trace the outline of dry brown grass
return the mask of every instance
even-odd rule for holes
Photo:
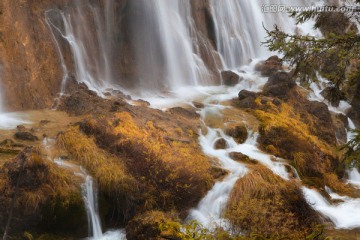
[[[265,238],[278,239],[303,239],[310,231],[311,225],[318,222],[316,214],[306,202],[301,191],[295,182],[286,181],[273,173],[263,165],[260,164],[252,166],[252,171],[242,178],[238,180],[230,196],[230,200],[227,207],[225,215],[234,226],[235,230],[244,234],[249,235],[259,234]]]
[[[188,208],[194,206],[207,191],[210,187],[213,181],[211,174],[211,165],[198,146],[198,142],[191,129],[177,127],[175,128],[171,125],[166,125],[164,121],[158,124],[151,121],[135,121],[128,112],[120,112],[111,117],[100,116],[80,123],[80,127],[73,127],[58,136],[58,145],[67,150],[69,154],[88,170],[99,182],[100,191],[106,191],[107,199],[112,202],[107,204],[119,206],[118,212],[126,213],[125,221],[138,212],[156,209],[167,211],[174,209],[185,212]]]

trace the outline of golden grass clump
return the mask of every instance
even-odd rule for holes
[[[102,178],[113,178],[117,173],[119,177],[131,176],[137,182],[130,189],[138,188],[138,194],[132,198],[136,205],[135,212],[159,209],[166,211],[174,209],[185,212],[189,208],[195,205],[210,187],[213,182],[213,178],[211,174],[211,164],[202,152],[192,131],[187,122],[182,122],[182,128],[167,119],[159,118],[158,122],[154,119],[145,121],[135,120],[129,112],[119,112],[110,117],[99,117],[88,120],[80,124],[80,128],[83,133],[79,132],[77,128],[73,128],[59,136],[58,142],[68,150],[70,154],[80,161],[92,174],[98,178],[101,187]],[[109,174],[97,175],[97,169],[106,168],[102,165],[108,165],[107,168],[115,172],[114,175]],[[116,185],[112,188],[116,192]]]
[[[297,141],[299,146],[307,147],[310,144],[320,150],[326,154],[332,155],[335,153],[330,146],[313,134],[311,132],[309,128],[309,123],[305,123],[301,120],[301,116],[295,112],[293,108],[289,105],[285,103],[282,103],[280,108],[276,110],[272,109],[271,111],[256,110],[255,114],[262,123],[262,134],[266,134],[275,128],[280,129],[286,134],[291,136],[292,138],[286,140],[291,141]],[[281,154],[286,155],[284,152]],[[272,140],[276,142],[276,139]],[[277,136],[280,138],[282,136]],[[275,146],[277,144],[272,144]],[[302,144],[307,143],[304,145]]]
[[[115,127],[111,130],[119,137],[116,143],[117,149],[125,155],[129,159],[127,163],[133,174],[145,180],[154,190],[158,192],[154,201],[155,204],[167,208],[174,204],[176,205],[191,206],[195,199],[199,199],[205,193],[212,183],[211,170],[211,166],[208,160],[204,155],[198,145],[197,140],[182,140],[169,136],[168,132],[156,127],[156,125],[151,121],[146,122],[145,126],[140,127],[136,125],[130,114],[126,112],[116,114],[113,120],[119,124],[110,124]],[[177,129],[178,133],[181,129]]]
[[[60,134],[57,139],[57,143],[60,148],[64,149],[69,153],[71,158],[76,161],[87,170],[90,175],[94,177],[99,187],[100,205],[101,216],[107,220],[106,224],[113,226],[113,224],[121,224],[131,217],[138,201],[138,195],[141,194],[139,183],[134,177],[129,174],[122,160],[114,155],[107,152],[97,146],[93,138],[87,136],[80,131],[78,126],[72,126],[66,131]]]
[[[101,188],[111,192],[116,192],[121,191],[125,193],[137,188],[135,180],[127,174],[127,171],[122,161],[118,159],[114,156],[101,149],[99,149],[93,139],[88,137],[79,131],[79,127],[71,127],[66,131],[59,135],[57,139],[58,146],[67,150],[73,159],[77,161],[82,166],[94,177],[98,180],[98,183]]]
[[[270,109],[255,110],[254,113],[261,122],[260,131],[260,136],[258,140],[262,149],[270,153],[286,159],[290,160],[298,172],[305,184],[318,187],[324,187],[324,176],[326,173],[333,172],[337,173],[341,167],[341,163],[335,150],[335,146],[331,145],[314,133],[312,126],[316,121],[315,117],[303,112],[298,114],[293,107],[286,103],[282,103],[277,109],[272,108]],[[333,179],[335,184],[340,184],[340,180]],[[311,122],[304,122],[304,118],[308,119]],[[328,137],[327,133],[324,134]]]
[[[9,209],[14,208],[14,215],[12,218],[13,232],[36,228],[46,228],[47,230],[54,231],[61,229],[69,229],[69,232],[76,231],[82,225],[86,224],[86,214],[84,208],[79,186],[80,180],[69,172],[57,166],[56,164],[44,159],[40,156],[40,151],[32,147],[28,147],[14,159],[6,162],[0,172],[0,211],[4,213],[0,219],[0,226],[4,226],[4,222],[9,216]],[[12,202],[15,192],[17,192],[14,204]],[[79,215],[75,218],[74,219],[74,215]]]
[[[307,203],[303,196],[301,191],[295,182],[287,181],[276,175],[270,170],[260,164],[252,166],[251,172],[239,179],[231,193],[229,202],[224,216],[228,218],[233,225],[235,231],[249,236],[258,234],[266,238],[275,239],[301,239],[308,235],[311,231],[312,224],[319,223],[315,212]]]

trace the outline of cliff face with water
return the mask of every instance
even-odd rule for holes
[[[0,4],[0,52],[1,76],[0,101],[8,110],[23,110],[56,107],[56,111],[29,111],[31,123],[15,124],[13,129],[0,130],[0,214],[0,233],[37,239],[49,239],[49,233],[69,239],[91,236],[98,240],[107,229],[126,229],[128,239],[147,239],[152,238],[181,239],[201,233],[198,239],[232,238],[231,233],[251,238],[254,233],[269,239],[283,237],[294,239],[322,235],[317,224],[330,223],[325,231],[352,228],[351,234],[356,235],[360,224],[358,210],[353,210],[351,203],[359,207],[358,172],[355,168],[349,174],[340,152],[334,150],[350,139],[353,122],[345,116],[344,101],[337,107],[330,106],[318,90],[327,86],[322,82],[308,91],[298,86],[289,69],[277,55],[257,63],[252,58],[267,58],[268,53],[260,44],[266,34],[260,23],[270,28],[275,23],[290,31],[295,31],[294,21],[285,14],[263,14],[259,2],[236,0],[73,0],[17,1],[3,0]],[[149,102],[133,99],[139,96],[149,100],[154,106],[164,110],[152,109]],[[352,100],[356,115],[359,108],[359,97]],[[185,224],[188,219],[195,220],[203,226]],[[112,239],[120,239],[121,231],[115,231]],[[290,1],[295,6],[309,1]],[[195,97],[187,95],[195,89]],[[342,180],[347,177],[354,185]],[[177,95],[175,91],[187,87]],[[0,128],[3,114],[0,110]],[[301,25],[295,30],[301,33]]]
[[[0,56],[2,68],[1,82],[4,105],[10,110],[30,109],[50,107],[61,90],[63,81],[70,78],[89,82],[96,87],[115,84],[128,89],[137,88],[161,89],[165,91],[169,89],[169,81],[178,82],[180,87],[182,79],[188,79],[188,83],[220,83],[219,71],[221,60],[215,50],[216,46],[215,26],[211,14],[209,1],[184,1],[185,9],[177,9],[174,3],[156,5],[156,1],[148,2],[119,0],[115,1],[55,1],[20,1],[15,3],[10,1],[1,1],[1,46]],[[165,25],[167,19],[171,19],[176,12],[185,19],[179,19],[170,26]],[[180,51],[171,56],[166,50],[170,47],[177,47]],[[188,38],[189,42],[178,42],[182,38]],[[84,66],[78,66],[79,61],[83,61]],[[185,53],[183,60],[177,57]],[[189,22],[183,22],[187,17]],[[170,28],[174,32],[167,32]],[[96,80],[87,78],[101,78]],[[78,45],[74,46],[74,40]]]

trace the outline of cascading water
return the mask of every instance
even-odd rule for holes
[[[72,6],[67,8],[67,11],[63,12],[57,9],[48,10],[45,14],[46,20],[56,41],[57,46],[59,50],[64,75],[61,88],[61,92],[63,92],[69,74],[59,42],[58,36],[66,40],[70,47],[73,59],[75,77],[78,82],[83,82],[92,90],[97,91],[100,95],[102,90],[112,85],[113,81],[111,60],[113,43],[112,28],[111,23],[113,14],[108,12],[112,7],[113,1],[106,0],[105,3],[105,14],[99,6],[95,6],[88,1],[74,1]]]
[[[216,183],[204,198],[200,202],[196,208],[191,211],[188,217],[189,220],[196,220],[209,229],[220,226],[226,229],[230,228],[229,222],[221,216],[226,205],[230,194],[236,181],[247,173],[248,169],[242,164],[233,160],[228,156],[232,152],[240,152],[258,161],[271,169],[275,173],[285,179],[289,179],[289,174],[285,167],[285,165],[282,161],[276,162],[272,161],[272,156],[264,153],[259,150],[256,145],[257,134],[249,132],[249,136],[245,143],[241,144],[236,143],[233,138],[226,135],[222,129],[216,129],[207,127],[206,135],[200,134],[200,144],[205,154],[218,159],[222,167],[230,172],[222,181]],[[234,99],[234,89],[223,89],[219,86],[214,88],[207,88],[203,90],[211,93],[203,102],[207,105],[200,112],[201,117],[205,123],[207,115],[217,114],[221,119],[221,112],[225,107],[219,102]],[[244,79],[236,88],[235,92],[245,89],[259,91],[264,79],[258,77],[251,72],[242,72],[241,75]],[[214,143],[221,137],[226,141],[227,149],[215,149]],[[251,68],[244,67],[243,70],[251,70]]]
[[[360,188],[360,174],[358,170],[359,169],[354,168],[348,171],[348,182],[353,185],[359,188]]]
[[[302,189],[306,198],[311,206],[316,210],[322,214],[327,217],[334,223],[336,228],[343,229],[350,229],[360,227],[360,199],[355,199],[348,197],[343,197],[336,194],[330,192],[330,196],[335,200],[342,200],[337,204],[331,204],[318,192],[312,189],[306,188],[308,187],[303,187]]]
[[[170,91],[185,86],[203,85],[208,83],[206,79],[209,73],[196,49],[190,12],[190,0],[139,0],[129,2],[128,8],[130,15],[126,16],[130,22],[131,27],[127,37],[132,39],[136,76],[131,80],[140,93]],[[95,90],[100,94],[107,87],[125,86],[128,79],[114,78],[114,53],[115,43],[118,36],[114,36],[113,29],[120,27],[115,25],[113,1],[106,0],[104,9],[89,3],[90,1],[74,1],[74,5],[64,10],[51,10],[46,13],[48,23],[57,41],[64,72],[62,92],[68,77],[68,71],[62,46],[59,42],[59,36],[68,42],[73,57],[75,77],[77,81],[86,83],[89,88]],[[265,57],[269,54],[259,45],[266,34],[259,21],[263,22],[265,27],[272,28],[273,23],[282,23],[282,28],[289,32],[294,32],[296,27],[286,13],[278,14],[262,14],[260,2],[251,1],[231,0],[218,1],[211,0],[210,3],[215,25],[217,49],[223,59],[223,68],[236,70],[253,58]],[[219,225],[228,223],[221,216],[230,193],[237,179],[248,172],[245,166],[229,158],[229,152],[241,152],[257,160],[285,179],[289,179],[289,175],[285,168],[285,163],[272,161],[271,156],[261,152],[256,146],[256,137],[252,136],[243,144],[237,144],[221,130],[207,127],[207,134],[200,137],[200,143],[206,154],[218,158],[224,168],[231,173],[221,181],[215,184],[213,188],[190,213],[189,218],[197,220],[208,227],[214,222]],[[352,216],[351,207],[358,214],[359,203],[358,199],[342,198],[343,203],[338,205],[330,204],[318,191],[303,187],[304,194],[315,209],[331,219],[338,228],[348,228],[359,227],[360,218]],[[91,178],[86,177],[86,199],[95,239],[103,238],[97,214]],[[253,73],[236,71],[240,75],[257,89],[267,80]],[[220,86],[220,92],[212,92],[211,88],[199,90],[206,95],[215,94],[218,102],[234,97],[233,93],[224,93],[224,88]],[[217,111],[223,107],[219,104],[209,104],[215,99],[211,96],[202,112],[203,119],[208,111]],[[220,137],[224,138],[229,147],[225,150],[215,150],[213,144]],[[313,100],[323,100],[319,92],[314,91]],[[350,180],[358,179],[358,172],[351,172]],[[330,110],[342,112],[348,105],[336,109],[329,106]],[[300,1],[290,1],[285,4],[298,6]],[[245,87],[231,89],[235,92]],[[261,4],[270,4],[269,0]],[[310,1],[301,1],[302,5]],[[247,90],[255,90],[248,86]],[[342,216],[341,211],[347,211]]]
[[[89,222],[91,226],[88,230],[92,230],[88,235],[95,239],[99,239],[102,235],[102,231],[98,212],[97,199],[97,193],[92,177],[88,175],[86,175],[85,182],[83,188],[83,197],[85,202],[88,215]]]
[[[140,66],[138,76],[140,89],[155,90],[173,90],[179,87],[184,86],[203,84],[207,83],[208,72],[203,60],[196,54],[194,46],[194,38],[191,34],[192,27],[190,1],[188,0],[139,0],[130,2],[130,6],[135,8],[139,11],[138,15],[132,16],[131,20],[132,24],[132,34],[135,40],[135,56],[137,60],[137,66]]]
[[[73,72],[77,81],[85,83],[90,89],[95,91],[100,95],[107,88],[133,89],[133,93],[143,95],[147,93],[152,93],[168,92],[183,86],[203,84],[209,83],[210,75],[194,44],[196,36],[191,35],[194,29],[189,0],[150,0],[128,1],[127,6],[127,14],[123,16],[125,23],[120,23],[115,18],[116,10],[114,1],[106,0],[103,6],[99,6],[88,1],[76,1],[64,10],[52,9],[47,11],[45,15],[59,51],[64,75],[61,88],[62,94],[69,76],[69,68],[63,52],[67,52],[61,42],[65,39],[70,47],[74,68]],[[127,65],[122,73],[116,71],[125,61]],[[129,31],[122,30],[123,24],[128,24]],[[119,60],[124,52],[125,59]]]
[[[270,54],[266,48],[260,45],[267,35],[265,30],[261,25],[268,29],[272,29],[275,24],[287,32],[293,32],[296,30],[311,32],[307,26],[296,26],[294,20],[288,16],[286,12],[268,13],[264,12],[264,7],[274,4],[290,6],[302,6],[309,5],[311,1],[307,0],[299,1],[262,1],[224,0],[220,1],[216,0],[211,0],[210,2],[215,24],[217,49],[222,57],[224,68],[234,70],[245,64],[247,64],[254,58],[266,58]]]

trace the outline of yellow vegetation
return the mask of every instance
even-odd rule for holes
[[[125,112],[121,112],[116,114],[108,126],[114,126],[111,132],[116,134],[118,137],[116,144],[118,150],[131,160],[127,161],[129,168],[136,175],[148,183],[147,187],[158,193],[155,195],[149,196],[146,201],[148,210],[156,206],[166,207],[175,203],[177,205],[190,206],[193,202],[204,194],[212,182],[212,178],[210,175],[210,164],[199,148],[197,140],[183,140],[173,137],[166,131],[157,127],[152,121],[146,122],[145,126],[141,127],[137,126],[129,113]],[[186,135],[180,128],[176,128],[177,136]],[[193,135],[191,131],[188,135]]]
[[[14,215],[12,220],[14,227],[13,231],[26,227],[28,230],[34,227],[45,226],[49,230],[68,229],[69,233],[79,226],[75,224],[84,224],[86,217],[84,206],[79,187],[80,179],[48,160],[44,160],[40,155],[39,150],[34,148],[27,148],[16,157],[16,158],[5,163],[3,167],[0,171],[0,212],[2,212],[5,219],[0,218],[0,223],[7,218],[8,211],[12,206],[12,200],[18,184],[18,193],[16,197]]]
[[[332,155],[334,153],[329,145],[320,140],[319,138],[311,133],[308,127],[309,123],[305,123],[301,121],[299,114],[295,113],[291,106],[285,103],[282,103],[280,108],[272,107],[270,111],[256,110],[255,114],[262,123],[262,128],[265,133],[273,128],[280,128],[287,132],[291,133],[295,139],[288,139],[291,140],[295,140],[301,143],[303,142],[310,143],[322,151],[323,153]]]
[[[245,235],[256,234],[272,239],[303,239],[310,231],[311,225],[317,222],[316,214],[307,203],[295,182],[287,181],[276,175],[264,166],[258,164],[252,166],[252,171],[238,180],[231,194],[225,215],[233,225],[236,231]]]
[[[120,160],[103,150],[98,148],[93,139],[88,137],[79,131],[78,127],[71,127],[66,131],[58,136],[57,142],[59,146],[66,149],[76,161],[88,171],[94,177],[98,180],[100,188],[115,193],[119,191],[126,193],[137,188],[135,180],[130,176],[126,172],[125,166]]]
[[[63,147],[98,180],[101,191],[104,187],[110,196],[114,191],[131,200],[137,206],[132,206],[132,210],[125,205],[123,211],[135,212],[156,209],[170,210],[175,208],[181,212],[194,205],[206,192],[211,186],[213,179],[211,175],[211,166],[208,160],[203,154],[198,145],[197,139],[193,139],[193,131],[170,127],[168,132],[163,123],[161,129],[156,122],[148,121],[143,123],[140,121],[136,122],[128,112],[117,113],[111,118],[99,117],[81,123],[81,132],[78,127],[73,127],[58,136],[58,144]]]

